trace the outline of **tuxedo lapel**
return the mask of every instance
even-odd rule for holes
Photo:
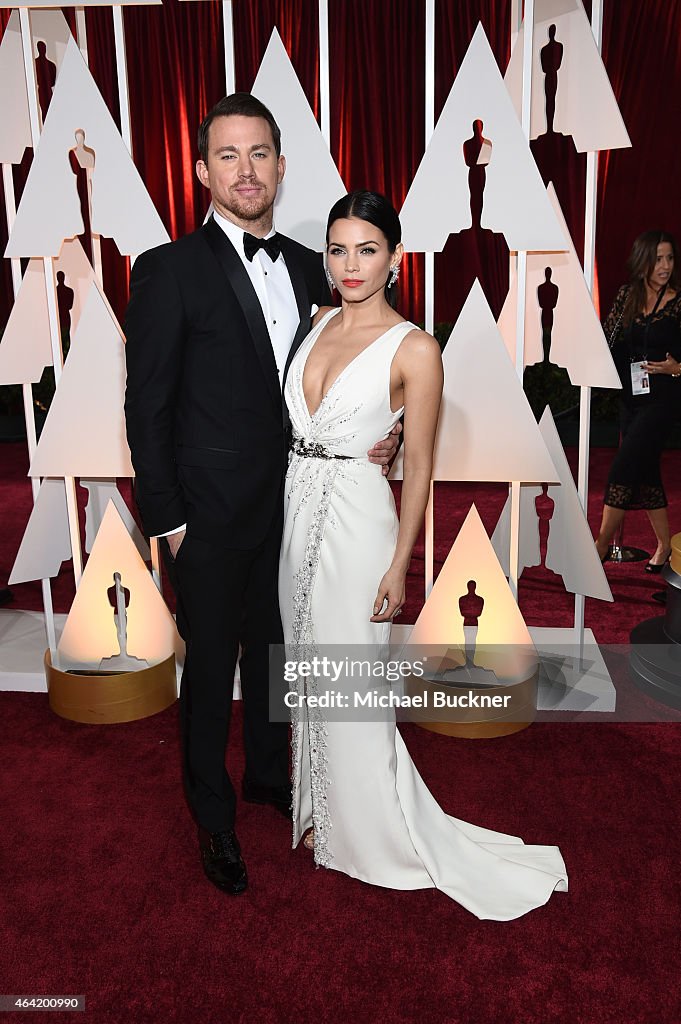
[[[203,228],[206,239],[224,272],[242,309],[248,325],[250,335],[263,371],[267,386],[276,407],[279,408],[281,403],[281,393],[276,362],[268,330],[259,300],[241,260],[228,238],[211,216]]]
[[[299,324],[293,339],[286,362],[283,375],[283,382],[285,382],[290,363],[302,341],[309,331],[311,322],[309,289],[302,268],[294,253],[290,240],[285,236],[280,236],[282,251],[289,274],[297,303],[299,318]]]

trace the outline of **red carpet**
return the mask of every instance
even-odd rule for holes
[[[440,804],[460,817],[537,842],[558,842],[568,865],[571,890],[514,923],[479,922],[438,891],[403,893],[370,887],[339,874],[313,868],[308,852],[288,850],[289,830],[283,818],[270,808],[239,806],[239,833],[251,876],[250,890],[240,898],[223,897],[203,879],[189,816],[180,798],[175,710],[126,726],[84,727],[55,718],[39,695],[4,694],[1,768],[5,782],[3,841],[2,992],[86,995],[88,1010],[74,1020],[166,1024],[420,1022],[427,1024],[674,1024],[681,1016],[678,987],[679,863],[678,793],[681,776],[681,725],[536,725],[507,740],[459,742],[409,727],[404,735],[419,767]],[[237,709],[230,765],[238,779],[242,769]]]
[[[679,900],[681,725],[538,724],[506,740],[460,742],[405,726],[405,739],[425,779],[446,811],[490,828],[522,835],[527,842],[560,844],[570,874],[570,891],[514,923],[479,922],[438,891],[404,893],[378,889],[312,866],[310,853],[289,850],[289,827],[272,809],[240,805],[238,828],[252,882],[242,898],[225,898],[204,881],[190,819],[180,794],[176,707],[140,723],[93,728],[63,721],[50,713],[44,694],[1,694],[3,730],[0,767],[4,781],[0,992],[86,995],[87,1013],[72,1017],[47,1013],[39,1019],[89,1021],[99,1024],[374,1024],[553,1024],[676,1024],[681,1018],[678,973]],[[638,566],[608,568],[617,599],[614,607],[589,602],[588,619],[604,643],[625,638],[632,623],[652,613],[648,595],[655,587]],[[2,447],[2,507],[15,509],[0,541],[4,583],[29,511],[13,500],[28,488],[6,472],[7,444]],[[523,608],[530,623],[557,611],[569,623],[572,609],[550,576],[538,570],[523,586]],[[444,496],[448,519],[438,530],[438,554],[443,556],[466,512],[468,500],[452,487]],[[504,492],[487,486],[479,509],[490,530]],[[241,776],[240,715],[237,705],[229,769]],[[637,515],[627,529],[629,542],[649,542],[645,521]],[[66,607],[70,582],[64,569],[54,587],[56,607]],[[26,607],[37,586],[15,587],[15,607]],[[610,458],[607,452],[594,458],[594,479]],[[671,519],[680,504],[678,473]],[[593,482],[595,510],[601,485]],[[412,584],[411,609],[420,600]]]

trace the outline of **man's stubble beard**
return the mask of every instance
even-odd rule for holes
[[[263,198],[255,200],[244,200],[230,192],[228,195],[228,203],[224,205],[227,210],[242,221],[253,222],[260,220],[264,217],[271,211],[274,204],[274,198],[266,194]]]

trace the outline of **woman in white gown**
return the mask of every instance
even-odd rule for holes
[[[374,645],[376,650],[388,640],[391,621],[404,604],[406,572],[427,502],[443,376],[440,350],[435,340],[398,315],[389,302],[403,252],[398,215],[387,200],[372,192],[355,192],[338,201],[330,213],[327,231],[328,276],[341,295],[342,307],[319,310],[310,333],[291,361],[284,391],[293,429],[293,443],[286,483],[285,523],[280,566],[280,601],[288,658],[326,645]],[[510,920],[546,903],[554,890],[568,888],[565,867],[558,847],[526,846],[520,838],[497,833],[448,816],[436,803],[411,760],[393,717],[386,712],[382,721],[336,721],[304,716],[293,723],[293,845],[310,834],[316,863],[373,884],[404,890],[437,887],[482,919]],[[365,455],[377,436],[387,435],[404,413],[404,474],[399,524],[388,481]]]

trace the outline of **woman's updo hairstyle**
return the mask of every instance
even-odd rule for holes
[[[326,242],[328,248],[330,229],[337,220],[355,218],[365,221],[378,228],[386,238],[389,252],[393,254],[401,240],[401,225],[397,212],[387,198],[376,192],[364,190],[358,190],[347,194],[336,202],[330,211],[327,223]],[[397,307],[397,284],[389,288],[386,280],[384,296],[393,309]]]

